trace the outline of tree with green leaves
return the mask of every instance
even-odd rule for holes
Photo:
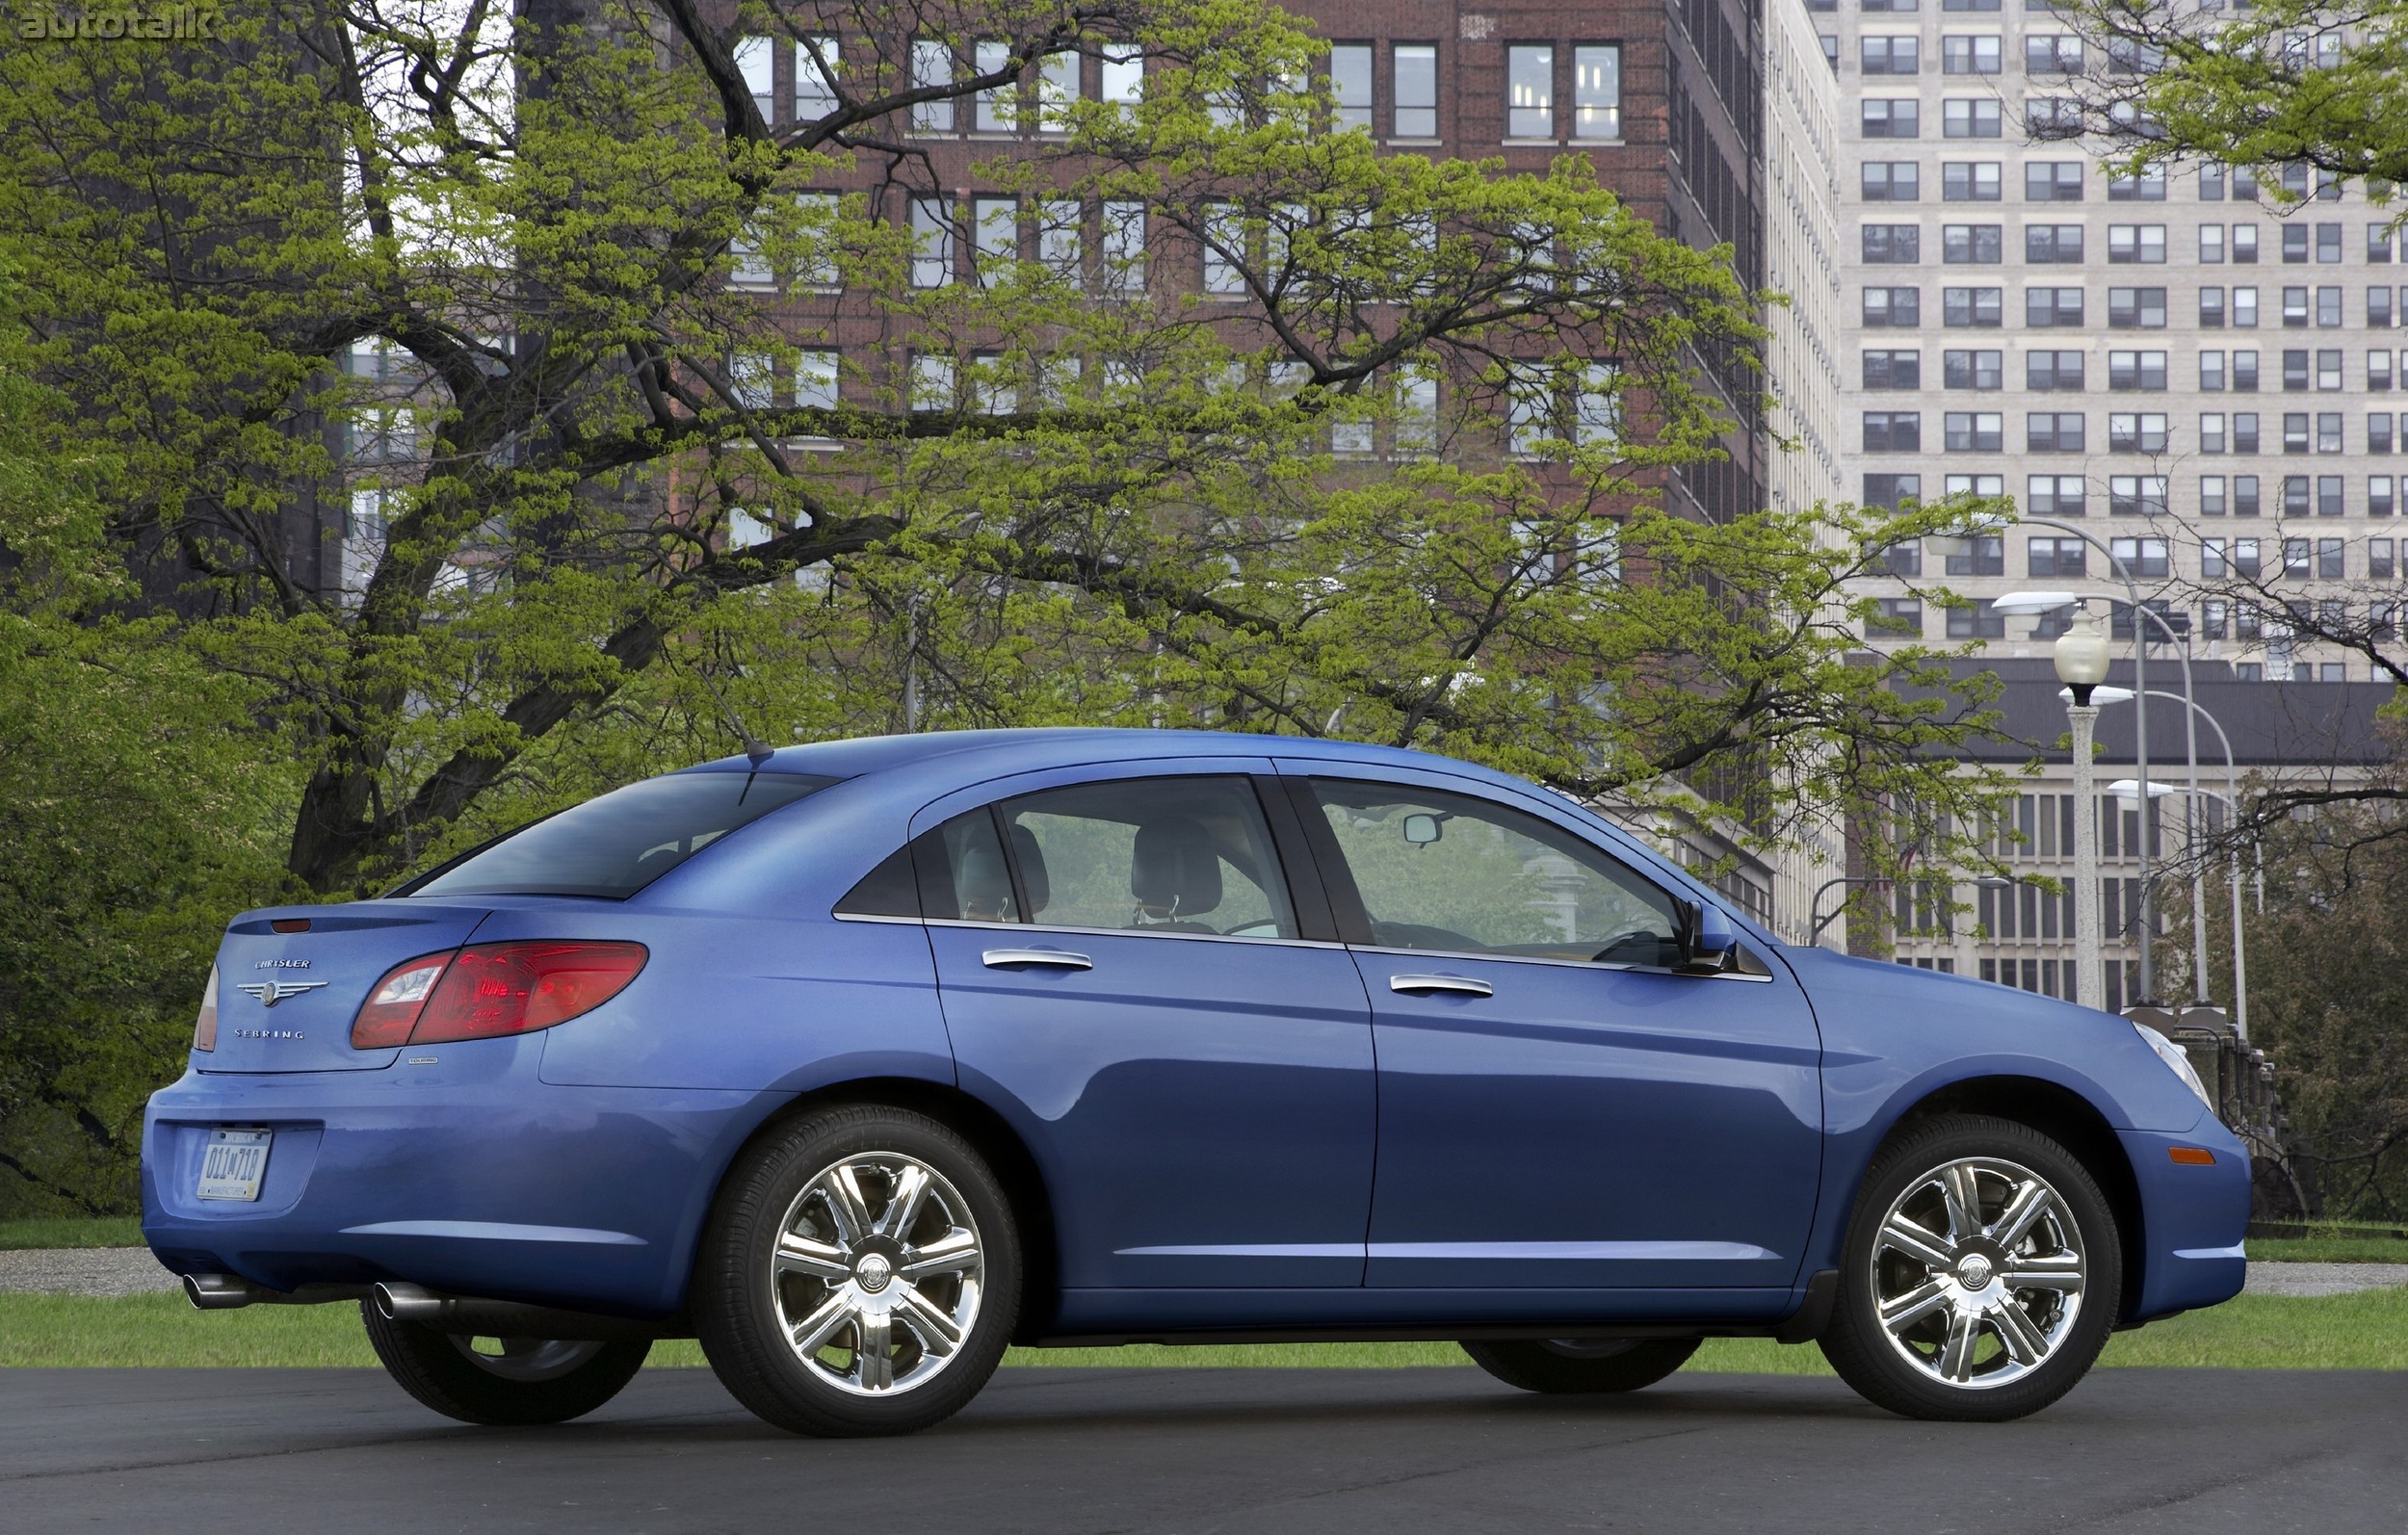
[[[26,274],[21,308],[39,376],[119,461],[92,547],[151,582],[183,581],[185,653],[249,689],[301,771],[283,866],[299,889],[349,895],[532,811],[746,736],[1074,720],[1347,735],[1478,757],[1584,795],[1727,816],[1767,839],[1878,810],[1960,825],[1997,785],[1945,760],[1982,713],[1921,648],[1863,655],[1851,585],[1890,543],[1952,523],[1949,508],[1682,518],[1664,508],[1666,477],[1726,453],[1760,321],[1727,256],[1662,238],[1574,155],[1540,176],[1380,150],[1364,131],[1332,131],[1308,32],[1263,0],[1007,0],[895,7],[630,0],[497,8],[416,0],[250,1],[207,44],[51,43],[0,58],[0,231]],[[997,96],[1044,126],[969,168],[980,187],[1018,198],[1009,232],[961,230],[976,266],[928,283],[915,201],[961,221],[960,174],[913,124]],[[380,507],[340,580],[301,580],[290,531],[309,496]],[[825,86],[805,117],[765,107],[747,39],[801,50]],[[1143,92],[1125,102],[1042,89],[1061,57],[1142,62]],[[403,447],[386,459],[332,450],[329,428]],[[802,362],[832,350],[842,377],[799,389]]]

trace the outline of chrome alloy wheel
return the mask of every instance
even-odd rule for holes
[[[884,1397],[922,1386],[948,1366],[978,1319],[984,1271],[982,1242],[966,1200],[941,1173],[901,1153],[873,1152],[846,1158],[809,1180],[783,1215],[772,1262],[777,1319],[797,1355],[824,1383],[853,1394]]]
[[[1874,1306],[1889,1345],[1924,1376],[1953,1389],[1983,1390],[2013,1382],[2041,1366],[2072,1331],[2083,1301],[2086,1266],[2081,1232],[2057,1190],[2031,1170],[2003,1159],[1974,1158],[1945,1162],[1910,1185],[1890,1207],[1873,1240]]]

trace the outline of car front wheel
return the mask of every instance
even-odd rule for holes
[[[910,1433],[943,1420],[976,1394],[1000,1362],[1017,1313],[1021,1267],[1013,1221],[1003,1189],[977,1152],[949,1127],[921,1114],[878,1106],[851,1106],[810,1114],[755,1147],[732,1171],[706,1231],[696,1275],[694,1314],[704,1351],[724,1386],[756,1416],[792,1432],[835,1438]]]
[[[1820,1343],[1837,1373],[1869,1401],[1904,1416],[1942,1420],[2006,1420],[2039,1411],[2069,1391],[2095,1363],[2116,1316],[2122,1287],[2120,1237],[2111,1210],[2091,1175],[2066,1148],[2031,1128],[2000,1118],[1941,1116],[1915,1127],[1880,1154],[1867,1176],[1849,1231],[1835,1313]]]

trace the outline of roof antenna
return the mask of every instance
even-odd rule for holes
[[[719,706],[725,722],[738,737],[751,771],[755,775],[772,757],[775,749],[754,737],[720,692],[705,670],[697,667],[696,674]]]

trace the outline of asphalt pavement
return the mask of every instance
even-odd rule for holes
[[[1739,1531],[2019,1535],[2023,1532],[2388,1532],[2408,1528],[2408,1373],[2101,1370],[2051,1411],[2011,1425],[1924,1425],[1881,1414],[1825,1378],[1683,1375],[1631,1397],[1552,1400],[1512,1391],[1471,1369],[1349,1370],[1020,1368],[1007,1371],[957,1419],[914,1439],[831,1443],[788,1438],[745,1415],[704,1370],[647,1370],[612,1405],[580,1422],[543,1430],[471,1429],[425,1413],[374,1370],[0,1370],[0,1530],[153,1529],[187,1531],[629,1531],[1258,1532]]]

